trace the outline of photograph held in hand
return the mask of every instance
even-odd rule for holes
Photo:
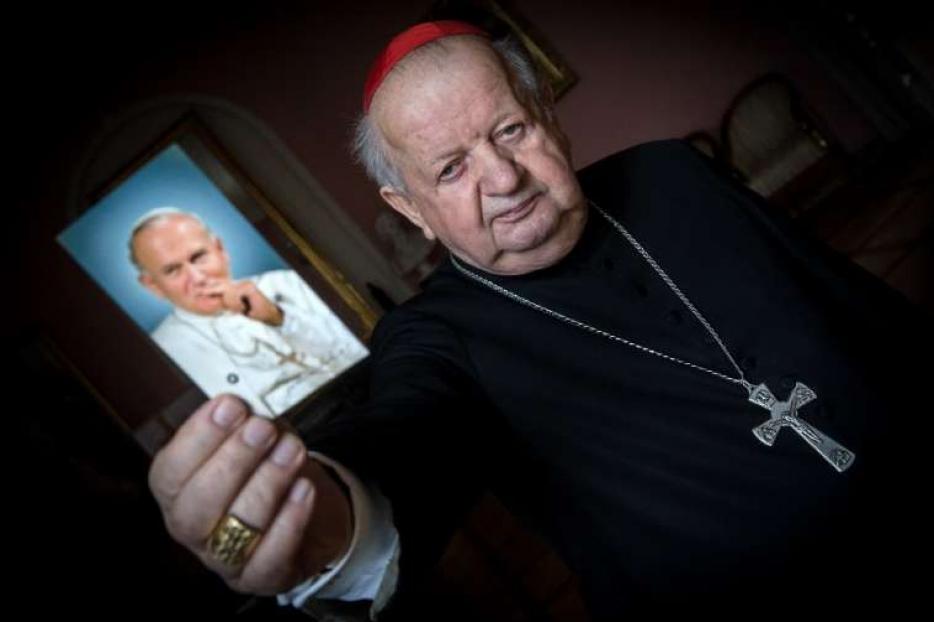
[[[367,356],[367,348],[317,292],[269,244],[179,142],[169,143],[94,203],[58,239],[85,270],[209,398],[227,392],[241,397],[256,414],[274,418],[283,414]]]

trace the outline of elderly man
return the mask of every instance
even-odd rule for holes
[[[247,401],[255,413],[270,416],[279,415],[326,382],[368,354],[365,348],[293,270],[276,270],[238,281],[231,278],[228,254],[220,238],[214,235],[197,215],[172,208],[158,208],[143,215],[132,229],[129,243],[131,259],[139,271],[138,281],[155,295],[173,305],[173,310],[152,333],[152,337],[209,397],[226,392],[235,393]]]
[[[875,603],[897,610],[919,593],[906,565],[911,548],[926,543],[918,498],[927,416],[920,416],[919,371],[909,349],[931,343],[903,301],[848,263],[797,237],[784,220],[682,143],[670,140],[629,149],[574,174],[567,145],[544,91],[518,49],[460,22],[419,24],[393,40],[377,61],[366,85],[357,147],[384,200],[452,254],[416,297],[383,319],[373,340],[374,364],[371,405],[310,438],[311,458],[277,459],[276,433],[229,398],[211,401],[194,414],[154,462],[150,480],[172,533],[238,589],[282,596],[299,605],[308,597],[372,598],[377,611],[391,594],[389,612],[413,592],[476,490],[489,486],[548,537],[579,577],[592,618],[608,620],[673,613],[759,616],[806,612],[842,616]],[[357,477],[386,495],[368,493]],[[348,494],[335,493],[335,481],[343,482]]]

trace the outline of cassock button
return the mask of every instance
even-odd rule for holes
[[[783,375],[779,380],[779,385],[783,390],[787,391],[791,391],[794,387],[796,383],[794,376],[790,375]]]
[[[647,297],[648,293],[648,289],[644,282],[639,281],[635,281],[633,286],[638,295],[642,297]]]
[[[752,372],[756,367],[757,362],[755,357],[750,356],[746,357],[742,357],[740,360],[740,366],[742,370],[748,373]]]
[[[666,318],[669,323],[673,325],[681,325],[683,322],[683,317],[682,313],[678,310],[671,310],[666,314]]]
[[[237,384],[239,380],[239,378],[237,374],[233,373],[229,373],[226,378],[229,384]]]
[[[610,258],[604,258],[603,263],[604,269],[608,272],[609,272],[613,271],[614,267],[614,263],[612,259]]]

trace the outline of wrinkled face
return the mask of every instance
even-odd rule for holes
[[[382,197],[423,231],[429,239],[438,239],[460,259],[474,266],[497,274],[521,274],[551,265],[567,254],[579,237],[586,219],[586,204],[558,129],[535,119],[516,98],[503,68],[486,43],[475,37],[451,37],[445,40],[444,50],[408,59],[388,76],[375,95],[370,111],[387,144],[390,154],[406,184],[406,189],[380,188]]]
[[[214,237],[196,220],[184,215],[173,215],[153,222],[137,234],[134,240],[135,253],[141,269],[139,281],[156,295],[187,311],[204,315],[216,314],[223,309],[222,299],[216,287],[230,280],[229,259],[219,239]]]

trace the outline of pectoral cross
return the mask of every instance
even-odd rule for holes
[[[305,362],[302,354],[294,350],[288,354],[284,353],[271,344],[263,340],[256,339],[257,343],[265,347],[271,352],[279,358],[277,365],[284,365],[287,363],[291,363],[306,369],[311,369],[311,367]]]
[[[292,363],[298,365],[303,366],[304,364],[299,353],[293,351],[287,355],[280,352],[276,351],[276,354],[280,357],[279,364],[282,365],[286,363]]]
[[[856,455],[837,442],[798,417],[798,409],[817,398],[816,392],[798,381],[786,401],[778,401],[764,383],[753,387],[750,392],[749,401],[770,411],[771,415],[770,419],[756,427],[752,430],[754,435],[767,446],[772,446],[781,429],[789,426],[839,472],[843,472],[852,465]]]

